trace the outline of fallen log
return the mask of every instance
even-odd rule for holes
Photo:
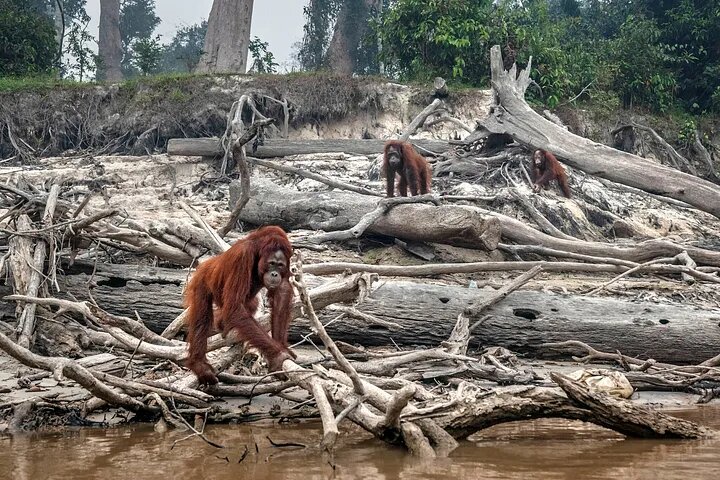
[[[509,134],[518,141],[533,148],[541,148],[552,152],[564,162],[587,173],[652,193],[680,200],[720,218],[720,186],[681,171],[660,165],[644,158],[603,145],[573,134],[536,113],[524,100],[524,94],[530,83],[531,59],[526,68],[517,73],[517,66],[513,65],[509,72],[504,69],[500,47],[496,45],[491,48],[491,82],[497,103],[488,117],[480,122],[485,131],[495,134]]]
[[[696,306],[645,302],[631,302],[615,298],[555,295],[530,291],[515,291],[498,304],[483,311],[488,317],[475,328],[471,346],[503,346],[517,352],[551,358],[566,358],[566,354],[542,350],[541,344],[577,340],[604,351],[620,351],[627,355],[654,359],[662,362],[696,364],[716,355],[720,344],[720,310],[701,309]],[[475,289],[404,282],[383,282],[357,309],[363,313],[379,319],[379,323],[370,323],[360,318],[348,317],[326,327],[334,340],[370,346],[400,345],[409,346],[434,346],[448,338],[461,312],[471,304],[491,296],[494,291],[489,289]],[[174,275],[178,282],[185,280],[185,272],[154,268],[151,276],[146,269],[122,265],[107,266],[97,265],[92,296],[109,313],[135,318],[135,311],[149,329],[159,333],[181,312],[181,284],[169,281]],[[59,278],[61,286],[80,299],[87,298],[87,273],[78,273]],[[295,342],[309,331],[304,320],[296,320],[291,327],[290,336]],[[323,323],[337,316],[337,311],[318,312]],[[15,310],[8,308],[4,314],[11,317]]]
[[[589,422],[612,429],[625,435],[642,438],[714,438],[717,432],[694,423],[624,401],[618,401],[607,395],[599,395],[561,376],[554,377],[569,398],[558,395],[557,390],[538,387],[530,388],[518,386],[496,388],[490,397],[486,391],[478,389],[462,399],[462,408],[452,409],[434,416],[436,422],[444,428],[456,438],[465,438],[480,430],[509,421],[526,420],[537,418],[560,418]]]
[[[512,293],[502,302],[483,311],[489,317],[475,328],[471,346],[502,346],[512,351],[539,357],[557,357],[557,353],[545,351],[538,347],[543,343],[559,342],[571,339],[580,340],[604,351],[621,351],[628,355],[675,363],[697,364],[718,354],[720,342],[720,310],[702,310],[695,306],[673,305],[571,295],[553,295],[541,292],[517,291]],[[435,345],[449,336],[458,315],[469,305],[491,295],[494,291],[402,282],[384,282],[360,307],[361,311],[384,320],[399,324],[404,329],[396,331],[377,325],[370,325],[372,335],[368,335],[367,329],[348,329],[346,325],[327,328],[334,339],[368,345]]]
[[[31,263],[29,258],[27,268],[30,269],[29,279],[26,288],[26,293],[31,296],[37,295],[41,288],[41,285],[46,281],[43,273],[45,261],[48,252],[52,253],[53,244],[49,238],[38,240]],[[26,304],[23,309],[18,320],[18,345],[24,348],[30,348],[34,342],[36,306],[35,304]],[[60,191],[60,185],[54,183],[50,190],[43,217],[44,226],[49,229],[52,225],[58,198]],[[50,281],[53,276],[50,272]]]
[[[589,410],[593,413],[593,423],[612,429],[631,437],[644,438],[657,438],[665,436],[672,431],[669,436],[676,438],[697,438],[703,435],[703,431],[711,433],[705,429],[685,420],[672,417],[644,406],[635,405],[628,401],[614,398],[610,395],[594,392],[567,376],[554,372],[549,375],[564,391],[573,404]]]
[[[350,154],[367,155],[374,155],[383,152],[385,140],[377,139],[328,139],[306,140],[265,139],[264,144],[259,146],[251,155],[258,158],[271,158],[302,154],[337,153],[342,152]],[[220,157],[225,153],[218,138],[175,138],[168,141],[167,151],[168,155],[189,156]],[[438,154],[449,150],[451,146],[445,141],[424,139],[415,139],[410,142],[417,145],[425,152],[430,152]]]
[[[331,231],[346,230],[356,225],[365,214],[375,209],[377,198],[341,191],[319,192],[303,192],[279,186],[267,180],[258,179],[251,188],[251,197],[239,216],[239,220],[257,225],[274,224],[289,230],[304,229]],[[397,205],[369,227],[367,232],[400,238],[404,240],[432,242],[486,250],[495,250],[500,238],[500,229],[496,220],[487,221],[488,217],[460,207],[450,205],[434,206],[421,204]],[[230,204],[234,205],[242,189],[237,181],[230,185]]]
[[[480,208],[467,206],[465,207],[496,218],[500,221],[503,239],[521,245],[534,245],[562,251],[599,257],[606,257],[640,263],[657,258],[674,256],[686,251],[695,262],[699,265],[720,266],[720,251],[709,250],[688,245],[682,245],[662,238],[648,240],[641,243],[612,243],[592,242],[559,238],[543,233],[512,217]]]
[[[68,299],[76,298],[86,300],[89,291],[97,303],[111,313],[131,318],[139,317],[148,328],[156,333],[161,333],[168,324],[184,310],[182,306],[182,285],[188,277],[188,272],[180,270],[163,269],[165,278],[135,276],[136,266],[130,265],[118,265],[114,267],[126,267],[122,272],[105,270],[99,266],[93,275],[92,269],[74,267],[58,278],[61,290],[57,297]],[[174,276],[177,281],[167,281],[169,276]]]
[[[83,300],[89,299],[89,292],[94,300],[105,310],[114,315],[140,319],[147,328],[156,333],[162,333],[183,311],[183,287],[189,276],[188,271],[165,268],[130,265],[93,264],[89,262],[76,262],[72,267],[65,265],[63,276],[58,274],[58,281],[61,291],[56,297],[63,299],[72,300],[78,299]],[[332,293],[315,300],[316,309],[320,309],[330,304],[356,300],[358,285],[340,286]],[[13,321],[15,312],[13,303],[0,301],[0,320]],[[317,276],[308,280],[314,287],[324,285],[327,281]],[[11,288],[0,285],[0,298],[13,293]],[[296,339],[307,333],[305,328],[295,327]]]
[[[663,239],[654,239],[639,243],[608,243],[563,239],[548,235],[512,217],[475,206],[450,205],[439,207],[420,205],[409,205],[396,207],[367,231],[418,241],[422,235],[425,241],[463,245],[469,234],[461,222],[474,226],[470,238],[471,248],[478,248],[476,234],[487,229],[493,242],[488,242],[488,246],[498,246],[494,241],[494,224],[486,222],[488,217],[496,218],[500,224],[501,237],[506,241],[522,245],[537,245],[570,253],[611,258],[639,263],[661,257],[671,257],[686,251],[698,265],[720,266],[720,252],[676,243]],[[258,179],[251,189],[251,198],[240,216],[240,220],[256,225],[276,224],[288,229],[305,229],[329,231],[346,230],[356,225],[361,217],[376,208],[377,198],[341,191],[301,192],[293,188],[281,187],[265,179]],[[233,182],[230,186],[230,205],[234,205],[240,193],[239,185]],[[424,235],[442,237],[432,241]],[[460,240],[455,241],[450,234],[460,235]],[[477,216],[465,214],[461,211],[475,212]]]

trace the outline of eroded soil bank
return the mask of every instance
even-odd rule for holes
[[[290,138],[387,138],[393,135],[432,100],[433,88],[401,85],[374,78],[349,78],[325,74],[278,75],[256,76],[243,75],[164,77],[132,81],[110,85],[63,85],[45,90],[36,88],[0,94],[0,159],[16,158],[27,162],[37,157],[76,153],[91,149],[95,153],[143,154],[164,151],[170,138],[221,136],[225,131],[227,115],[233,103],[243,94],[251,94],[260,112],[269,117],[283,119],[283,107],[268,98],[288,101]],[[462,118],[478,118],[485,115],[490,101],[489,90],[461,90],[446,99],[452,114]],[[440,127],[435,129],[446,137],[460,135],[457,129]]]

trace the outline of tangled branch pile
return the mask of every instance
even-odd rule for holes
[[[0,348],[28,368],[17,381],[19,388],[30,388],[52,375],[62,386],[79,385],[84,389],[70,398],[42,394],[0,402],[0,409],[11,430],[21,428],[38,412],[49,411],[90,424],[93,412],[119,408],[135,413],[135,419],[163,422],[204,438],[202,423],[320,416],[324,435],[321,448],[333,451],[342,421],[351,421],[381,439],[424,457],[448,455],[462,438],[498,423],[544,417],[589,421],[631,436],[687,438],[711,437],[715,432],[628,401],[633,389],[673,389],[701,395],[706,402],[720,392],[719,358],[715,310],[709,307],[690,311],[691,306],[663,305],[602,298],[598,295],[634,275],[656,275],[709,305],[716,301],[720,253],[712,249],[716,188],[702,183],[710,200],[699,207],[697,196],[683,193],[694,180],[672,171],[668,192],[633,193],[656,209],[670,201],[674,213],[700,207],[697,223],[685,229],[706,235],[705,246],[663,238],[617,244],[606,242],[609,236],[656,237],[644,223],[615,212],[618,201],[589,176],[580,181],[578,169],[590,173],[563,133],[526,127],[530,115],[515,98],[524,92],[524,72],[516,80],[514,66],[509,75],[493,77],[502,102],[473,139],[435,159],[436,190],[440,195],[378,201],[373,182],[340,179],[262,159],[248,161],[243,148],[264,121],[227,136],[225,144],[243,175],[230,188],[232,212],[210,217],[223,198],[186,205],[179,197],[224,195],[225,176],[208,182],[181,182],[173,175],[171,188],[153,191],[169,204],[153,210],[131,195],[122,210],[108,192],[125,182],[136,195],[151,179],[130,182],[95,159],[81,159],[66,168],[98,170],[91,180],[63,177],[40,181],[44,173],[26,171],[12,184],[0,184],[3,236],[0,270],[13,279],[0,289],[6,300],[2,318],[16,318],[15,324],[0,322]],[[259,355],[218,335],[208,339],[209,360],[219,373],[219,385],[203,389],[182,365],[187,353],[180,296],[190,266],[228,248],[238,222],[256,225],[276,223],[288,230],[299,255],[295,260],[292,281],[298,293],[293,310],[297,360],[285,360],[281,374],[260,375]],[[554,194],[531,196],[523,181],[523,159],[528,145],[556,150],[573,168],[574,200],[558,200]],[[353,257],[337,246],[380,238],[422,259],[473,253],[481,261],[433,263],[411,266],[327,260],[332,256]],[[542,274],[609,274],[579,296],[515,291]],[[495,344],[544,355],[584,352],[582,361],[615,362],[622,371],[531,368],[510,351]],[[377,277],[439,277],[457,283],[457,275],[510,271],[525,272],[494,290],[404,283]],[[458,123],[434,101],[408,128],[407,135],[440,119]],[[267,412],[251,401],[262,394],[284,399],[279,411]],[[274,182],[292,174],[319,183],[292,189]],[[651,190],[646,180],[630,174],[635,187]],[[268,313],[262,306],[256,318],[267,327]],[[232,397],[248,398],[245,404],[216,401]],[[150,159],[167,168],[167,158]],[[594,172],[607,178],[618,173]],[[646,354],[660,360],[634,358]]]

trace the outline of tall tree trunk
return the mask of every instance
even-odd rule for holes
[[[98,66],[97,72],[98,80],[120,81],[123,77],[120,65],[122,57],[122,48],[119,24],[120,20],[120,0],[100,0],[100,13],[98,49],[101,62]]]
[[[198,73],[245,73],[247,68],[247,60],[254,0],[214,0],[208,21],[208,30],[205,38],[204,51],[196,68]]]
[[[345,0],[342,8],[338,14],[333,36],[327,49],[327,64],[333,72],[348,75],[354,72],[357,59],[357,51],[361,41],[368,30],[368,23],[371,12],[376,11],[381,7],[381,0]]]
[[[47,5],[47,9],[48,15],[53,19],[56,34],[55,36],[58,47],[57,58],[57,63],[60,64],[62,59],[63,49],[63,44],[65,29],[65,21],[60,0],[52,0]]]

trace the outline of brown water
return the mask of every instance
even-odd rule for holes
[[[171,480],[198,479],[346,479],[569,479],[676,479],[691,480],[720,478],[720,440],[690,441],[627,440],[609,431],[578,422],[543,420],[501,425],[474,436],[453,452],[450,458],[424,461],[411,457],[402,450],[390,447],[353,428],[344,430],[334,459],[335,469],[330,466],[328,459],[313,448],[276,448],[269,443],[267,436],[276,442],[295,442],[313,446],[320,440],[320,424],[313,422],[291,425],[233,426],[209,426],[206,432],[209,438],[225,445],[224,449],[212,448],[196,438],[179,443],[171,450],[174,441],[185,435],[177,432],[158,433],[148,426],[126,427],[114,429],[84,429],[58,434],[29,434],[0,438],[0,477],[16,480],[66,479],[87,480],[165,478]],[[707,406],[703,408],[672,413],[720,429],[720,407]],[[245,445],[250,451],[239,464]]]

